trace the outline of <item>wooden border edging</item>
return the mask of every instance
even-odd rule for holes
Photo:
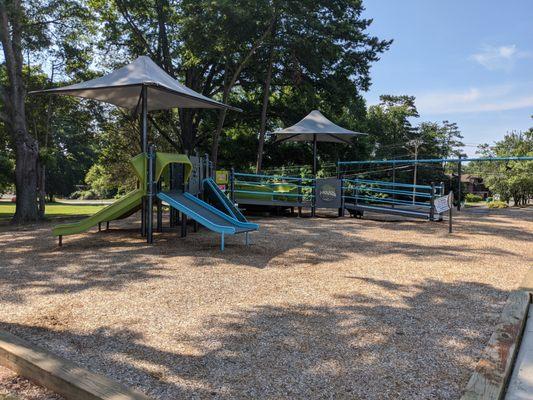
[[[5,331],[0,331],[0,365],[10,369],[22,376],[31,380],[63,396],[67,399],[78,400],[151,400],[146,395],[126,387],[104,376],[95,374],[74,364],[67,360],[55,356]]]
[[[512,372],[514,361],[516,356],[527,317],[530,300],[530,291],[519,290],[511,293],[505,305],[495,331],[491,336],[489,342],[476,366],[475,370],[468,383],[464,394],[460,400],[498,400],[502,399],[506,389],[508,380]]]
[[[519,290],[523,290],[528,292],[533,295],[533,267],[531,267],[526,274],[519,288]]]

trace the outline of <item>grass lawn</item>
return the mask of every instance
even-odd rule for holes
[[[69,216],[82,216],[91,215],[102,209],[105,205],[70,204],[55,203],[46,203],[45,216],[49,218],[55,218]],[[10,202],[4,201],[6,202],[0,202],[0,221],[9,220],[13,215],[15,211],[15,204]]]

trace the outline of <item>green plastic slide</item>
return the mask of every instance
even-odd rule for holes
[[[53,228],[52,232],[54,236],[63,236],[81,233],[100,223],[120,219],[134,212],[141,206],[143,197],[146,193],[145,176],[144,172],[146,163],[146,158],[143,154],[139,154],[130,161],[137,176],[140,182],[140,188],[132,191],[93,215],[76,222],[58,225]]]
[[[52,230],[53,235],[58,236],[62,236],[71,235],[83,232],[98,224],[98,223],[115,220],[125,216],[131,212],[137,209],[141,206],[143,196],[146,194],[144,188],[142,189],[136,189],[93,215],[76,222],[55,226]]]

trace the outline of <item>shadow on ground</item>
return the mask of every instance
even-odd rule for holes
[[[400,285],[384,280],[366,279],[355,276],[346,276],[342,278],[363,283],[399,296],[400,300],[388,301],[386,296],[374,297],[363,296],[355,292],[336,296],[331,306],[308,305],[266,306],[243,309],[207,320],[201,331],[174,335],[167,348],[184,350],[163,351],[143,343],[143,336],[133,330],[103,327],[86,334],[77,334],[60,325],[56,328],[0,323],[0,327],[47,348],[92,370],[112,377],[160,399],[192,398],[271,398],[443,399],[458,398],[467,381],[473,365],[488,338],[501,306],[508,293],[487,285],[469,282],[447,284],[433,280],[411,285]]]
[[[373,238],[374,230],[407,232],[411,231],[437,237],[446,236],[446,224],[421,221],[384,221],[347,219],[342,223],[335,219],[264,218],[260,220],[260,231],[252,235],[253,246],[244,247],[242,236],[227,238],[226,251],[222,252],[218,248],[219,236],[204,229],[181,239],[177,229],[155,234],[155,246],[147,245],[139,235],[135,217],[113,224],[110,231],[88,233],[65,238],[63,247],[59,248],[50,232],[51,224],[44,224],[14,231],[0,230],[0,252],[3,262],[0,266],[0,300],[15,303],[24,301],[21,291],[39,288],[42,294],[73,293],[95,288],[114,291],[131,282],[165,278],[160,274],[167,259],[173,268],[179,268],[180,261],[193,257],[198,268],[208,268],[223,264],[256,268],[274,267],[287,268],[341,262],[355,253],[373,258],[384,256],[398,255],[414,259],[437,259],[465,262],[487,254],[509,256],[515,255],[512,251],[493,246],[485,248],[468,248],[461,240],[464,234],[496,235],[532,242],[532,234],[508,223],[505,219],[492,219],[488,225],[488,215],[460,222],[457,231],[446,244],[439,240],[424,243],[396,241],[390,237],[379,240]]]

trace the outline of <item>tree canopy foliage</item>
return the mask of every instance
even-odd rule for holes
[[[138,116],[103,104],[70,98],[26,94],[31,90],[60,86],[92,78],[124,65],[140,55],[148,55],[169,74],[194,90],[243,109],[243,113],[194,109],[178,109],[151,113],[149,120],[151,139],[161,151],[210,153],[220,168],[234,167],[240,170],[270,170],[284,167],[284,171],[301,173],[311,164],[312,150],[308,143],[273,144],[266,133],[293,124],[314,109],[318,109],[337,124],[356,131],[367,132],[368,136],[355,139],[352,146],[322,142],[319,147],[321,175],[333,173],[331,167],[338,159],[413,158],[413,139],[421,144],[417,149],[419,156],[444,157],[452,155],[461,146],[461,135],[456,123],[419,122],[415,97],[383,94],[379,104],[368,107],[362,95],[371,86],[371,67],[392,44],[392,40],[375,37],[367,31],[373,20],[362,16],[364,9],[362,0],[146,0],[6,0],[2,9],[4,34],[2,43],[4,59],[0,65],[0,82],[3,94],[17,89],[24,102],[15,104],[9,96],[2,96],[0,128],[0,192],[17,185],[17,193],[44,207],[44,196],[66,196],[86,185],[94,196],[110,196],[124,192],[135,185],[133,174],[128,174],[128,159],[140,152]],[[36,151],[28,162],[36,167],[29,171],[17,161],[24,148]],[[20,176],[36,175],[24,184],[34,187],[34,192],[22,193]],[[16,54],[14,70],[7,57],[11,50]],[[23,123],[13,124],[15,115],[24,115]],[[18,31],[20,43],[12,47],[13,36]],[[422,177],[434,178],[434,171],[422,172]]]
[[[494,194],[499,195],[502,200],[508,203],[512,200],[515,205],[526,205],[533,196],[533,161],[488,161],[472,163],[469,167],[469,172],[481,176],[485,184]],[[497,142],[491,147],[487,144],[480,146],[478,153],[485,157],[518,157],[533,156],[533,128],[525,132],[514,132],[506,134],[502,140]]]

